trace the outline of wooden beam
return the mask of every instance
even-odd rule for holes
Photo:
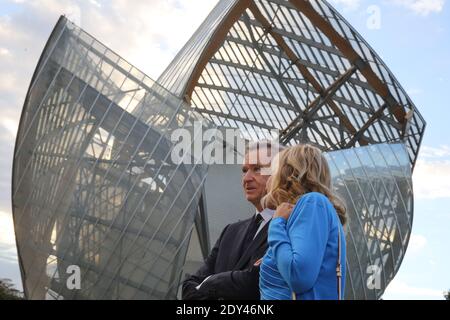
[[[223,44],[226,36],[233,25],[240,17],[253,1],[251,0],[239,0],[222,21],[221,25],[216,30],[209,41],[209,42],[203,51],[187,83],[185,90],[184,98],[186,102],[190,103],[193,91],[197,84],[200,77],[208,62]]]
[[[354,49],[348,40],[343,37],[335,30],[331,24],[316,11],[308,0],[289,0],[292,4],[310,20],[312,24],[322,31],[328,38],[346,57],[353,65],[357,66],[362,75],[363,75],[371,86],[385,101],[398,122],[402,124],[405,122],[405,117],[406,113],[404,109],[395,99],[390,92],[388,87],[376,74],[368,63],[364,61]]]
[[[316,79],[305,66],[301,64],[300,60],[292,49],[290,48],[281,35],[273,31],[272,27],[270,23],[261,12],[254,2],[252,2],[249,7],[250,10],[256,19],[273,38],[281,49],[299,70],[302,75],[314,88],[320,95],[318,99],[322,98],[323,99],[328,100],[328,104],[336,115],[338,116],[341,122],[351,134],[357,133],[357,131],[345,115],[341,111],[337,105],[327,96],[328,91],[324,89]],[[295,119],[282,133],[289,135],[287,131],[291,128],[297,126],[299,119]],[[361,145],[368,145],[368,140],[361,136],[360,141]],[[302,120],[300,125],[305,124]],[[340,76],[340,78],[345,76],[345,74]]]
[[[361,128],[346,145],[345,148],[349,148],[354,146],[355,143],[364,133],[376,120],[380,119],[380,117],[383,113],[386,108],[387,108],[387,104],[384,104],[383,106],[378,109],[375,113],[373,113],[371,117]]]

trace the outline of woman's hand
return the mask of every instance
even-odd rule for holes
[[[289,203],[282,203],[276,208],[276,212],[274,214],[273,218],[281,217],[287,220],[289,217],[294,207],[294,205]]]

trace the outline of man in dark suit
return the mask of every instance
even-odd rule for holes
[[[246,199],[255,206],[256,212],[251,218],[227,225],[222,232],[210,254],[197,272],[193,275],[188,275],[182,285],[182,298],[186,300],[225,299],[236,299],[259,300],[259,265],[258,260],[262,258],[267,249],[267,230],[274,211],[262,208],[261,200],[266,193],[266,184],[269,177],[271,160],[279,150],[279,146],[269,142],[261,142],[250,145],[246,152],[242,172],[242,184]]]

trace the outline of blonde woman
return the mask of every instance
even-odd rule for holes
[[[310,145],[304,144],[284,149],[272,163],[272,175],[267,184],[268,193],[263,200],[263,205],[268,208],[277,208],[269,227],[268,240],[269,247],[260,265],[260,292],[262,300],[291,299],[305,300],[344,299],[345,270],[345,239],[343,227],[346,221],[345,208],[342,202],[332,193],[330,172],[327,162],[320,150]]]

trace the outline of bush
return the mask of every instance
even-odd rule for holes
[[[0,300],[16,300],[23,299],[23,295],[19,290],[15,289],[13,284],[12,284],[10,279],[0,279]]]

